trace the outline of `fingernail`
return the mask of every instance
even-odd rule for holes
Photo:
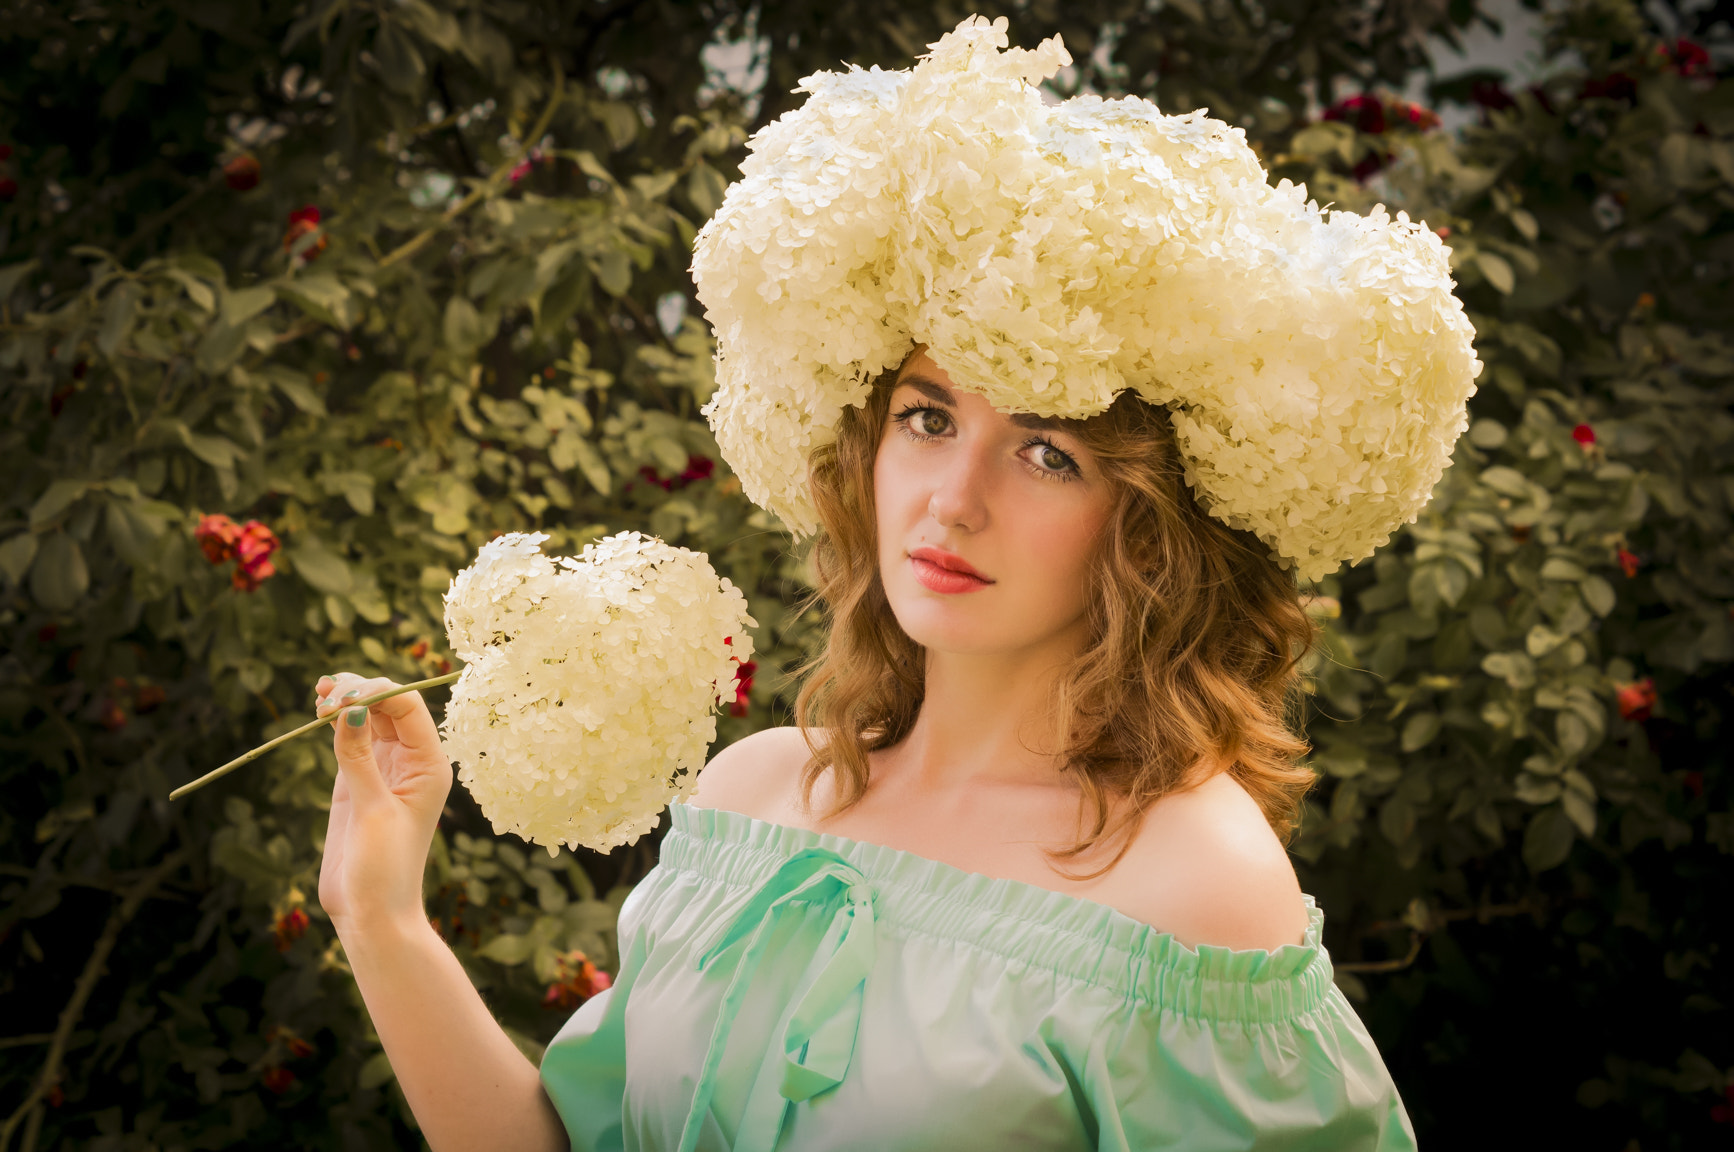
[[[367,709],[361,708],[352,708],[347,711],[346,716],[346,721],[350,727],[360,727],[366,722],[367,716]]]
[[[361,694],[359,689],[349,691],[342,698],[346,700],[356,698]]]

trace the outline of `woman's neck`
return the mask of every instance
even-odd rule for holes
[[[994,784],[1053,784],[1059,763],[1061,717],[1055,707],[1055,691],[1062,674],[1081,647],[1082,636],[1061,635],[1038,648],[1014,654],[969,655],[928,651],[924,697],[919,716],[905,740],[877,755],[886,774],[899,776],[901,786],[920,793],[940,793],[952,788]]]

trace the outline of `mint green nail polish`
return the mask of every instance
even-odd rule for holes
[[[367,710],[362,708],[351,708],[346,714],[346,719],[349,726],[354,727],[360,727],[366,722],[367,716]]]
[[[360,689],[355,689],[346,693],[343,698],[344,700],[352,699],[360,695]]]

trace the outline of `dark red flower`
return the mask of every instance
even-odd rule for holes
[[[280,543],[271,528],[256,520],[249,520],[240,530],[234,552],[239,563],[232,577],[232,585],[239,590],[254,591],[276,571],[269,558],[280,548]]]
[[[690,455],[685,469],[676,480],[683,484],[690,483],[697,480],[710,479],[714,472],[715,462],[709,458],[698,455]]]
[[[1516,102],[1512,95],[1498,79],[1478,79],[1471,84],[1470,100],[1476,105],[1489,111],[1498,111],[1508,109],[1515,106]]]
[[[1704,773],[1699,770],[1689,770],[1683,774],[1682,781],[1684,786],[1694,799],[1702,798],[1704,789]]]
[[[242,529],[224,514],[210,514],[202,517],[194,532],[195,539],[209,562],[213,564],[219,564],[235,556]]]
[[[322,216],[319,208],[309,205],[289,212],[288,227],[283,240],[283,250],[290,253],[302,237],[318,232]],[[327,246],[327,238],[320,233],[312,245],[302,251],[299,258],[304,261],[315,259]]]
[[[139,686],[134,696],[134,712],[141,714],[147,713],[162,705],[166,700],[166,692],[161,686],[153,684]]]
[[[1638,556],[1623,547],[1618,547],[1616,554],[1616,558],[1627,579],[1635,577],[1641,566],[1641,561]]]
[[[1384,168],[1390,161],[1391,156],[1376,149],[1370,151],[1351,168],[1351,175],[1358,181],[1363,182]]]
[[[430,644],[428,640],[424,638],[417,641],[408,649],[408,655],[413,659],[422,659],[427,655],[430,649]]]
[[[51,1107],[58,1108],[63,1105],[65,1097],[62,1089],[60,1085],[57,1083],[52,1086],[47,1094],[46,1099],[48,1103]]]
[[[1641,722],[1649,719],[1659,699],[1652,678],[1646,678],[1640,681],[1619,688],[1616,697],[1616,702],[1619,713],[1623,719]]]
[[[37,636],[38,642],[44,644],[52,643],[58,633],[58,625],[51,623],[42,626],[38,629]]]
[[[437,667],[439,674],[443,675],[449,672],[451,667],[449,659],[441,657],[437,663]]]
[[[296,907],[278,915],[272,925],[277,949],[281,952],[287,951],[293,943],[307,932],[310,922],[308,915],[302,908]]]
[[[1634,103],[1636,99],[1637,89],[1636,80],[1631,76],[1623,72],[1613,72],[1604,77],[1596,77],[1586,80],[1579,92],[1579,99],[1605,99]]]
[[[560,955],[557,961],[556,980],[548,986],[543,999],[544,1007],[569,1009],[611,986],[611,978],[606,972],[597,968],[582,951],[575,950]]]
[[[750,707],[750,693],[757,667],[756,662],[748,660],[739,664],[735,671],[735,698],[729,709],[731,716],[744,717],[748,715]]]
[[[274,1066],[266,1069],[262,1075],[262,1082],[266,1089],[277,1095],[282,1095],[291,1089],[297,1081],[293,1072],[281,1066]]]
[[[66,403],[76,392],[78,387],[73,383],[68,383],[57,388],[51,393],[49,405],[51,417],[58,417],[63,410]]]
[[[1594,446],[1597,440],[1596,434],[1591,426],[1586,423],[1579,423],[1572,430],[1571,436],[1583,449],[1587,450]]]
[[[533,167],[532,161],[527,158],[522,160],[511,169],[508,176],[511,183],[516,184],[531,172]]]
[[[1690,77],[1713,74],[1713,62],[1706,48],[1682,36],[1670,47],[1659,47],[1657,51],[1667,59],[1672,70],[1681,76]]]
[[[16,198],[18,191],[18,186],[15,180],[9,176],[0,176],[0,202],[10,202]]]
[[[247,191],[257,186],[260,179],[261,167],[257,159],[247,153],[232,158],[223,165],[222,169],[227,186],[234,191]]]
[[[1376,96],[1366,93],[1348,97],[1332,105],[1323,112],[1322,119],[1349,123],[1359,132],[1375,135],[1384,133],[1387,127],[1386,112],[1383,102]]]
[[[1712,1121],[1716,1123],[1734,1125],[1734,1083],[1724,1088],[1725,1104],[1714,1105],[1711,1109],[1710,1113]]]
[[[127,722],[126,714],[115,701],[109,700],[104,702],[100,715],[100,721],[107,730],[116,731],[125,726]]]

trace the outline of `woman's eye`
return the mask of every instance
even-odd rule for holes
[[[1041,441],[1037,441],[1026,446],[1023,456],[1043,478],[1071,479],[1079,472],[1076,463],[1068,454],[1051,444]]]
[[[928,436],[943,435],[949,428],[950,420],[947,414],[936,409],[921,409],[913,414],[912,422],[916,431],[920,434]]]

